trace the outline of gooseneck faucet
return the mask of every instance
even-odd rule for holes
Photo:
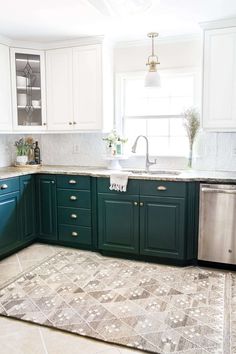
[[[132,147],[132,152],[135,153],[136,151],[138,141],[140,138],[144,138],[146,142],[146,159],[145,166],[146,164],[146,169],[147,173],[149,171],[149,167],[152,165],[156,164],[157,162],[156,158],[154,161],[150,161],[149,156],[149,142],[147,137],[143,135],[139,135],[136,139]]]

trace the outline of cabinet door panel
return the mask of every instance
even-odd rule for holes
[[[73,48],[73,87],[74,109],[74,119],[76,124],[75,128],[81,130],[97,130],[102,128],[102,70],[101,45],[90,45],[88,46],[84,46]]]
[[[48,125],[49,129],[54,130],[72,130],[73,128],[73,118],[73,96],[72,92],[73,88],[72,79],[73,76],[72,71],[72,49],[70,48],[63,49],[51,50],[46,53],[47,84],[47,103]]]
[[[0,131],[8,131],[12,130],[12,120],[11,99],[11,91],[10,68],[10,62],[9,47],[4,45],[0,44],[0,98]]]
[[[19,222],[19,192],[13,192],[15,193],[8,194],[4,196],[0,197],[0,221],[1,219],[0,226],[0,254],[6,252],[8,248],[13,249],[17,242],[20,241],[20,236],[21,234]]]
[[[38,209],[38,213],[39,221],[38,219],[39,235],[40,238],[50,239],[54,240],[57,239],[57,224],[56,201],[56,188],[55,177],[51,176],[41,175],[43,176],[38,176],[37,185]]]
[[[118,251],[128,253],[138,253],[139,249],[139,210],[138,206],[134,206],[134,202],[138,202],[138,196],[120,196],[103,194],[99,194],[98,201],[99,246],[99,248],[103,250]]]
[[[35,237],[35,226],[36,222],[35,207],[35,183],[34,176],[22,176],[20,179],[21,198],[20,199],[21,210],[22,230],[22,234],[23,240],[27,240],[32,239]]]
[[[156,256],[164,258],[177,258],[182,259],[184,256],[184,199],[175,198],[141,197],[141,201],[145,204],[140,209],[140,252],[144,255]]]

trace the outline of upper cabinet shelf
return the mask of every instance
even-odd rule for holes
[[[209,26],[204,29],[204,35],[203,88],[203,106],[202,125],[203,129],[210,131],[223,131],[227,132],[236,131],[236,21],[233,27],[231,22],[229,28],[225,22],[222,26],[220,29],[221,23],[214,23],[215,26]]]

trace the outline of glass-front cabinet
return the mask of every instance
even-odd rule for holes
[[[45,75],[44,52],[38,51],[17,49],[13,48],[11,50],[12,78],[13,108],[13,119],[14,129],[18,130],[31,131],[43,130],[47,129],[45,99]]]

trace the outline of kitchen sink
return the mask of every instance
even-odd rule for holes
[[[148,171],[144,170],[128,170],[128,172],[131,172],[133,174],[144,174],[161,175],[178,175],[182,173],[180,171],[172,170],[152,170]]]

